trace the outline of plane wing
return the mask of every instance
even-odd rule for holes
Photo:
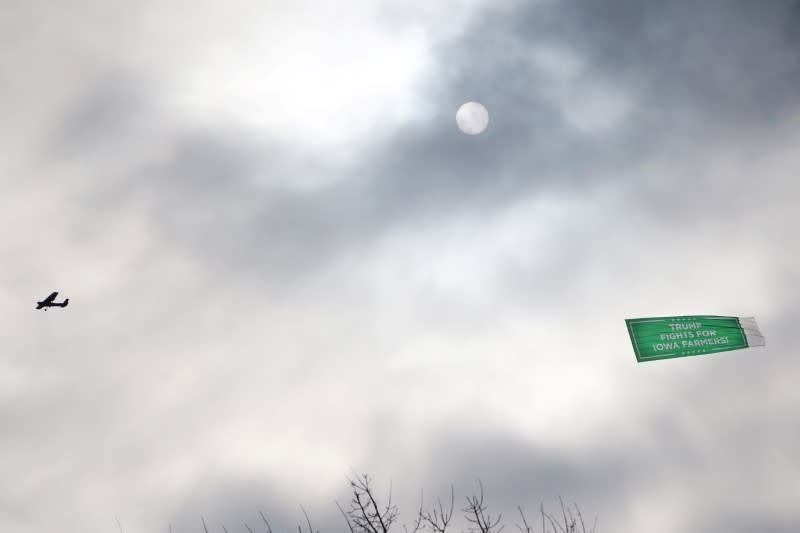
[[[47,298],[42,301],[42,303],[51,303],[54,301],[58,294],[58,292],[52,292]]]

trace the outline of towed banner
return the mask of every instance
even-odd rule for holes
[[[765,345],[764,339],[759,330],[754,318],[750,317],[745,318],[708,315],[625,319],[636,357],[638,362],[714,353]]]

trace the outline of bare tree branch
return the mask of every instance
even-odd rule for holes
[[[314,533],[310,520],[308,513],[306,511],[302,505],[300,505],[300,507],[305,516],[309,530],[309,533]],[[299,532],[302,533],[302,532],[303,531]]]
[[[270,525],[263,513],[262,511],[259,511],[259,513],[263,521],[267,527],[267,531],[268,533],[272,533],[272,530]]]
[[[563,532],[564,531],[560,524],[549,514],[543,512],[543,517],[544,515],[553,527],[553,531],[554,533],[558,533],[559,530]]]
[[[559,500],[564,520],[564,523],[565,531],[570,532],[571,530],[574,531],[574,527],[570,528],[570,524],[567,522],[567,518],[564,505],[563,500],[559,494]]]
[[[340,511],[344,517],[348,525],[349,530],[350,529],[351,533],[355,533],[352,525],[348,517],[348,516],[337,501],[336,504]]]
[[[547,533],[545,530],[545,514],[543,504],[542,502],[540,505],[540,511],[542,515],[542,531],[543,533]]]
[[[376,497],[369,474],[354,474],[353,478],[348,479],[351,490],[351,498],[349,508],[345,509],[335,500],[336,505],[348,525],[349,533],[389,533],[398,516],[398,509],[393,503],[393,485],[390,480],[387,503],[383,506]],[[420,505],[411,530],[403,523],[403,533],[451,533],[448,529],[451,524],[455,508],[454,486],[451,484],[451,501],[449,507],[445,507],[441,498],[437,498],[436,503],[429,510],[424,503],[424,492],[420,490]],[[461,510],[470,526],[468,532],[473,533],[501,533],[506,526],[502,522],[502,513],[495,518],[488,513],[482,481],[478,479],[479,491],[467,497],[467,506]],[[542,519],[542,533],[596,533],[597,516],[591,529],[587,531],[583,515],[577,504],[573,502],[574,510],[564,505],[563,497],[558,496],[562,514],[559,518],[545,512],[543,503],[539,506]],[[515,524],[520,533],[536,533],[521,506],[517,506],[523,524]],[[304,515],[308,532],[304,531],[301,525],[297,525],[297,533],[321,533],[314,530],[309,514],[301,503],[300,508]],[[266,527],[266,533],[274,533],[264,513],[259,510],[259,514]],[[210,533],[204,518],[201,514],[201,520],[204,532]],[[242,523],[248,533],[255,531],[246,523]],[[119,519],[115,517],[120,533],[124,533]],[[225,533],[229,533],[223,523],[222,529]],[[172,533],[172,526],[170,522],[168,533]]]
[[[339,506],[340,510],[347,520],[351,533],[388,533],[398,514],[397,509],[391,502],[392,494],[390,487],[388,504],[382,509],[376,498],[368,474],[361,474],[350,480],[352,495],[350,508],[346,511]]]
[[[478,480],[480,488],[480,495],[473,495],[467,498],[468,506],[462,510],[466,515],[467,521],[475,525],[471,530],[480,533],[500,533],[505,526],[504,525],[497,528],[503,515],[498,516],[496,520],[492,521],[491,516],[487,513],[487,509],[484,503],[484,493],[482,483]]]
[[[437,497],[437,502],[438,508],[434,507],[433,514],[426,509],[421,516],[432,533],[444,533],[452,518],[454,510],[454,488],[451,484],[451,504],[447,512],[443,506],[441,499]]]
[[[517,526],[520,530],[523,533],[532,533],[532,529],[531,528],[527,521],[526,517],[522,510],[521,506],[517,506],[522,519],[525,529],[523,529],[518,523]]]
[[[577,503],[573,503],[573,504],[576,509],[577,515],[580,521],[582,532],[582,533],[586,533],[586,531],[584,521],[582,515],[578,506]]]
[[[422,527],[423,515],[424,492],[421,490],[420,506],[418,511],[416,520],[414,524],[414,529],[410,533],[418,533]],[[404,523],[403,528],[405,533],[409,533],[408,530]]]
[[[382,533],[387,533],[388,529],[386,523],[384,522],[384,518],[381,514],[379,510],[378,505],[371,491],[366,489],[365,491],[373,507],[376,516],[380,525]],[[390,492],[390,499],[391,497],[391,490]],[[389,508],[387,505],[387,511]]]

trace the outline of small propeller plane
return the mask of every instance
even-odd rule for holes
[[[68,298],[60,303],[54,302],[54,301],[58,294],[58,292],[52,292],[48,297],[41,301],[38,301],[36,309],[40,309],[44,308],[46,312],[48,307],[66,307],[69,302]]]

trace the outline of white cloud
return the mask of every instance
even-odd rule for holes
[[[254,128],[266,136],[278,137],[314,151],[323,150],[335,159],[347,162],[358,155],[358,144],[404,123],[425,118],[431,113],[424,90],[434,75],[432,61],[433,47],[443,39],[454,38],[482,2],[462,2],[457,12],[423,3],[400,4],[363,1],[341,3],[308,0],[278,7],[246,4],[248,8],[238,10],[235,24],[225,24],[232,15],[222,16],[222,22],[209,21],[206,13],[200,26],[193,31],[191,48],[180,65],[173,64],[166,100],[192,120],[207,124],[222,121],[240,122]],[[197,24],[190,16],[186,25]]]

